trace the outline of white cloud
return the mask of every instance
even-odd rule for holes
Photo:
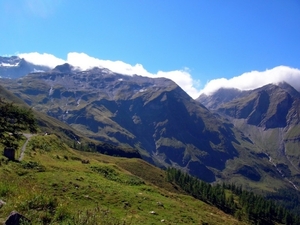
[[[67,54],[67,62],[72,65],[76,67],[78,67],[82,70],[86,70],[90,69],[94,67],[99,67],[106,68],[114,72],[123,74],[128,75],[134,75],[134,74],[146,76],[151,76],[151,74],[145,70],[141,64],[137,64],[133,66],[129,64],[125,63],[121,61],[117,61],[103,60],[86,55],[88,54],[82,53],[72,52]]]
[[[159,71],[155,74],[149,73],[141,64],[137,64],[133,66],[129,64],[125,63],[121,61],[117,61],[103,60],[92,57],[84,53],[79,53],[73,52],[68,54],[67,58],[67,62],[72,65],[76,66],[83,70],[90,69],[94,67],[99,67],[106,68],[114,72],[129,75],[135,75],[133,74],[144,76],[155,78],[160,77],[164,77],[172,80],[176,83],[192,97],[197,98],[201,92],[195,88],[194,84],[200,81],[194,81],[188,70],[188,69],[181,70],[167,71],[168,72],[163,71]]]
[[[242,90],[249,90],[257,88],[263,86],[267,84],[273,83],[275,84],[284,81],[290,84],[296,89],[300,91],[300,69],[291,68],[286,66],[279,66],[274,68],[263,71],[254,71],[245,73],[239,76],[228,79],[223,78],[217,79],[212,80],[207,83],[201,93],[204,93],[208,95],[211,94],[217,90],[222,87],[225,88],[236,88]]]
[[[254,71],[245,73],[241,75],[229,79],[223,78],[215,79],[208,82],[202,90],[199,89],[200,80],[195,80],[187,68],[181,70],[167,71],[159,71],[156,73],[150,73],[140,64],[133,65],[120,61],[104,60],[92,57],[84,53],[80,53],[74,52],[68,53],[66,60],[58,58],[53,55],[45,53],[41,54],[36,52],[31,53],[26,53],[18,54],[18,56],[25,59],[30,62],[40,65],[44,65],[53,68],[64,63],[68,63],[82,70],[87,70],[95,67],[106,68],[114,72],[129,75],[133,75],[135,74],[154,78],[159,77],[164,77],[172,80],[176,83],[193,98],[197,98],[201,93],[210,94],[222,87],[227,88],[236,88],[242,90],[248,90],[257,88],[270,83],[276,83],[284,81],[290,84],[295,88],[300,91],[300,70],[284,66],[280,66],[264,71]]]
[[[62,59],[58,58],[53,55],[45,53],[41,54],[37,52],[33,52],[31,53],[21,53],[17,54],[20,58],[24,58],[27,61],[34,64],[39,65],[47,66],[51,68],[53,68],[58,65],[60,65],[66,63],[66,61]]]

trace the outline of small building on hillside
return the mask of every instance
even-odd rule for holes
[[[4,156],[8,158],[10,160],[15,160],[15,149],[14,148],[6,147],[4,149]]]

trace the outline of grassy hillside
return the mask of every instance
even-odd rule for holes
[[[16,210],[26,216],[35,224],[85,224],[159,224],[163,222],[167,224],[243,224],[214,207],[188,196],[178,187],[166,182],[164,172],[139,159],[131,159],[112,157],[96,153],[82,152],[71,149],[53,134],[45,136],[34,136],[27,145],[25,156],[22,162],[7,161],[2,155],[0,159],[0,199],[7,203],[0,209],[0,220],[2,224],[12,210]]]

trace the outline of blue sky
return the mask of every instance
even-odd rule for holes
[[[149,73],[156,74],[160,71],[183,71],[189,74],[195,89],[200,90],[209,81],[220,78],[230,79],[252,71],[262,71],[283,65],[292,68],[300,68],[300,1],[296,0],[245,0],[211,1],[191,0],[187,1],[177,0],[132,0],[128,1],[116,0],[103,1],[99,0],[73,1],[69,0],[0,0],[0,55],[11,55],[34,52],[51,54],[66,61],[69,52],[84,53],[94,58],[113,61],[120,61],[133,66],[139,64]],[[168,76],[177,76],[174,72]]]

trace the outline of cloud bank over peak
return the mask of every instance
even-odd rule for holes
[[[18,57],[23,58],[27,61],[34,64],[39,65],[46,66],[52,68],[57,67],[55,66],[60,65],[66,63],[66,61],[62,59],[58,58],[53,55],[46,53],[41,54],[37,52],[33,52],[31,53],[23,53],[17,54]]]
[[[207,95],[209,95],[221,88],[236,88],[242,90],[250,90],[261,87],[270,83],[277,84],[284,81],[288,83],[293,86],[296,90],[300,91],[300,70],[295,68],[291,68],[286,66],[277,66],[277,67],[263,71],[254,71],[243,73],[242,75],[238,76],[228,79],[224,78],[216,79],[209,81],[201,92]]]
[[[275,84],[284,81],[290,84],[300,92],[300,70],[298,69],[285,66],[280,66],[262,71],[255,71],[247,72],[235,77],[229,79],[225,78],[214,79],[207,82],[203,89],[200,88],[200,80],[193,78],[188,68],[180,69],[182,70],[164,71],[158,71],[155,73],[148,72],[141,64],[131,65],[122,61],[118,61],[104,60],[92,57],[84,53],[71,52],[67,54],[67,60],[58,58],[53,55],[45,53],[41,54],[36,52],[30,53],[22,53],[17,55],[21,58],[23,58],[29,62],[39,65],[47,66],[51,68],[61,64],[68,63],[80,70],[87,70],[95,67],[106,68],[114,72],[127,75],[139,75],[153,78],[164,77],[172,80],[176,83],[193,98],[197,98],[201,94],[209,95],[221,88],[236,88],[242,90],[249,90],[261,87],[267,84],[273,83]]]
[[[194,80],[188,70],[188,69],[169,71],[159,71],[154,74],[147,71],[141,64],[131,65],[122,61],[118,61],[104,60],[92,57],[84,53],[70,52],[67,56],[66,60],[58,58],[53,55],[45,53],[41,54],[36,52],[31,53],[21,53],[17,55],[21,58],[24,58],[25,60],[34,64],[46,66],[53,68],[58,65],[68,63],[78,69],[82,70],[86,70],[91,69],[95,67],[106,68],[114,72],[127,75],[138,75],[145,76],[153,78],[163,77],[168,78],[172,80],[176,83],[186,92],[193,98],[197,98],[201,91],[197,89],[195,84],[197,84],[201,81]]]

